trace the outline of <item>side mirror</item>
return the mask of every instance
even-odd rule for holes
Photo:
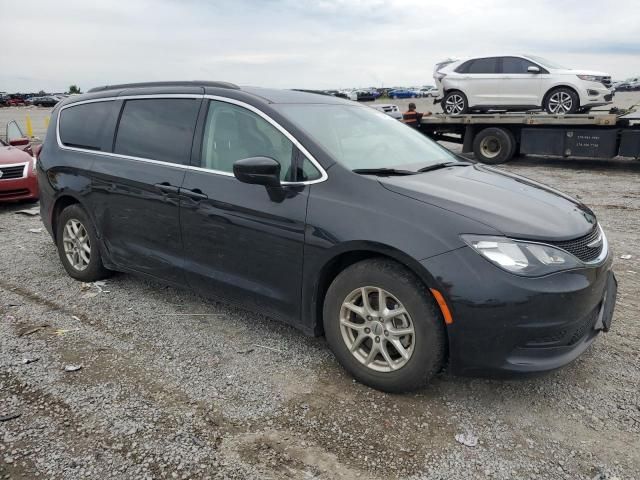
[[[280,187],[280,173],[281,165],[275,160],[268,157],[252,157],[235,161],[233,165],[233,171],[234,175],[239,181],[250,184],[263,185],[267,187]]]
[[[29,138],[23,137],[25,138],[19,138],[11,139],[8,143],[12,146],[24,146],[29,145],[30,141]]]
[[[536,66],[528,66],[527,71],[530,73],[540,73],[540,68]]]

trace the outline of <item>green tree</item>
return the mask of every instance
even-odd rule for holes
[[[69,89],[68,93],[71,94],[78,94],[82,93],[80,89],[77,85],[74,84],[69,87]]]

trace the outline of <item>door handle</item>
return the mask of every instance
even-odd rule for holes
[[[180,193],[186,196],[195,200],[205,200],[209,198],[208,195],[204,194],[200,189],[186,189],[182,188],[181,190],[180,188]]]
[[[154,185],[157,189],[165,193],[173,193],[177,194],[179,191],[179,187],[174,186],[170,184],[167,182],[163,182]]]

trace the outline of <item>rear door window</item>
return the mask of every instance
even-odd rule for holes
[[[105,143],[105,132],[109,132],[109,126],[113,110],[114,102],[110,101],[95,102],[71,106],[62,110],[60,114],[59,130],[61,143],[65,146],[99,151],[102,150]]]
[[[124,104],[121,115],[114,144],[114,153],[147,159],[179,164],[188,164],[200,99],[166,98],[153,99],[127,100]]]
[[[491,57],[489,58],[482,58],[476,59],[471,62],[468,67],[467,73],[472,74],[493,74],[498,73],[497,64],[497,57]]]

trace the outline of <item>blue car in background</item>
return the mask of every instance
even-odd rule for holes
[[[388,92],[388,96],[391,98],[395,99],[400,98],[416,98],[416,93],[410,90],[406,89],[395,89]]]

